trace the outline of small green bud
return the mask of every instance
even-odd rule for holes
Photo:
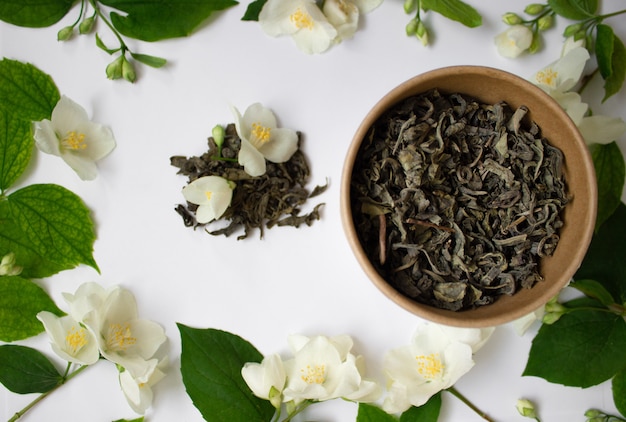
[[[554,23],[554,19],[552,15],[547,15],[540,17],[537,23],[538,23],[538,27],[539,31],[543,31],[548,29],[552,27]]]
[[[415,34],[422,44],[424,46],[428,45],[429,40],[428,33],[426,26],[420,20],[417,27],[416,34]]]
[[[90,33],[94,26],[95,22],[95,18],[94,17],[90,17],[85,19],[79,24],[79,33],[82,34],[86,34]]]
[[[529,4],[524,10],[524,12],[530,15],[534,16],[538,15],[544,11],[546,7],[547,6],[543,4],[533,3],[534,4]]]
[[[528,49],[528,54],[533,54],[537,52],[541,47],[541,40],[538,34],[534,32],[533,37],[531,44]]]
[[[62,28],[57,34],[57,40],[60,41],[66,41],[70,39],[72,37],[74,30],[73,26],[69,26]]]
[[[409,14],[416,10],[417,4],[417,0],[405,0],[404,5],[404,9],[405,13]]]
[[[216,125],[212,130],[212,136],[217,146],[220,147],[222,146],[225,138],[225,132],[224,128],[220,125]]]
[[[502,19],[505,24],[510,25],[517,25],[522,23],[523,19],[518,15],[514,13],[510,12],[508,12],[503,15]]]
[[[601,416],[604,414],[602,412],[596,409],[588,409],[584,414],[584,416],[589,418]]]
[[[0,276],[7,275],[11,276],[18,275],[22,272],[22,267],[15,265],[16,261],[15,254],[11,252],[1,258],[0,265]]]
[[[530,400],[524,399],[518,399],[516,406],[517,409],[520,414],[525,417],[536,419],[537,416],[534,405]]]
[[[566,312],[567,308],[557,301],[555,300],[550,300],[545,306],[545,311],[549,313],[560,313],[562,314]]]
[[[123,56],[124,59],[122,63],[122,75],[124,79],[132,83],[136,80],[136,73],[133,64],[129,61],[127,60],[125,56]]]
[[[564,31],[563,34],[564,37],[568,37],[573,36],[582,30],[584,25],[581,23],[576,23],[567,26]]]
[[[407,36],[411,36],[416,35],[419,24],[418,20],[417,19],[413,19],[408,22],[408,23],[405,28],[406,34]]]
[[[551,325],[557,322],[563,314],[558,312],[555,312],[551,313],[547,313],[543,316],[542,321],[542,323],[547,325]]]
[[[112,62],[106,67],[106,72],[107,78],[113,80],[122,78],[123,74],[122,70],[123,68],[123,62],[125,58],[122,54]]]

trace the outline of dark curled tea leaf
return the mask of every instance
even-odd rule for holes
[[[236,158],[240,148],[241,141],[236,132],[234,124],[229,124],[226,128],[225,138],[219,158],[218,149],[212,137],[208,139],[209,150],[200,157],[189,157],[173,156],[170,160],[171,164],[179,169],[178,173],[189,177],[189,183],[200,177],[211,175],[219,176],[236,183],[231,204],[219,220],[227,221],[225,226],[214,229],[205,228],[207,232],[213,235],[223,235],[228,236],[243,229],[244,233],[237,238],[246,238],[253,229],[259,229],[261,239],[264,234],[264,229],[276,226],[287,226],[298,227],[305,224],[309,226],[316,220],[320,220],[320,209],[325,204],[318,204],[310,213],[300,215],[300,208],[308,199],[324,192],[328,185],[316,186],[311,193],[305,187],[310,175],[309,165],[300,149],[285,163],[267,163],[267,170],[264,175],[256,177],[249,176],[237,162]],[[182,218],[185,226],[199,227],[194,215],[197,206],[193,204],[178,204],[175,209]]]
[[[523,288],[529,288],[542,279],[538,270],[540,257],[551,255],[556,248],[562,223],[559,215],[568,200],[562,171],[563,154],[542,138],[539,127],[525,117],[528,111],[524,106],[512,111],[506,103],[482,104],[473,99],[459,94],[443,95],[434,90],[427,93],[406,99],[380,117],[367,134],[356,159],[352,176],[351,197],[355,227],[365,251],[381,275],[403,294],[425,304],[456,311],[493,303],[500,295],[511,295]]]

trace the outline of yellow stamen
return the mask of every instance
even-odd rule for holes
[[[129,323],[121,324],[115,323],[109,325],[107,346],[113,351],[121,351],[125,350],[136,343],[136,338],[132,336],[131,328]]]
[[[317,365],[313,366],[307,365],[306,368],[301,369],[301,379],[308,384],[323,384],[325,380],[325,365]]]
[[[61,142],[63,146],[69,149],[74,150],[82,150],[87,148],[87,145],[85,141],[85,134],[81,133],[78,133],[74,131],[70,131],[65,138]]]
[[[88,343],[85,329],[81,327],[78,329],[75,327],[71,327],[68,331],[65,339],[67,347],[69,348],[71,352],[70,354],[74,355],[83,347]]]
[[[266,143],[270,140],[271,132],[271,128],[263,126],[259,123],[252,123],[252,143],[257,147]]]
[[[418,373],[428,380],[432,380],[436,378],[441,375],[444,370],[445,366],[440,359],[438,352],[433,354],[416,356]]]
[[[213,191],[206,191],[204,192],[207,199],[207,200],[211,200],[212,192]]]
[[[314,28],[314,22],[311,16],[306,12],[301,10],[299,7],[294,13],[290,15],[290,19],[293,23],[299,30],[304,28],[310,30]]]
[[[555,72],[552,68],[548,68],[544,70],[537,73],[536,78],[538,83],[552,87],[555,87],[557,78],[558,76],[558,72]]]

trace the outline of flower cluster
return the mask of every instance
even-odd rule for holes
[[[295,414],[313,402],[325,401],[339,398],[359,402],[372,402],[380,398],[381,388],[377,383],[363,379],[364,365],[363,357],[350,354],[353,343],[352,338],[346,335],[333,337],[320,336],[310,337],[299,335],[291,335],[288,340],[293,356],[285,361],[277,354],[269,355],[260,363],[246,363],[242,370],[242,377],[256,396],[268,400],[278,409],[285,403],[290,416]]]
[[[114,363],[119,371],[119,382],[129,404],[136,413],[143,414],[152,402],[152,386],[164,377],[165,357],[158,358],[157,353],[166,339],[163,327],[152,321],[139,319],[136,301],[131,291],[118,286],[107,290],[95,283],[86,283],[81,285],[73,295],[67,293],[63,295],[69,307],[69,314],[61,317],[46,311],[38,313],[37,318],[42,322],[49,337],[53,351],[60,357],[70,363],[81,365],[92,365],[102,358]]]
[[[33,123],[34,138],[37,146],[42,152],[59,156],[84,180],[91,180],[96,178],[97,174],[96,162],[109,154],[115,148],[116,144],[112,131],[107,127],[89,120],[86,110],[66,96],[62,96],[52,111],[51,118]]]
[[[287,162],[298,149],[298,136],[295,130],[278,127],[276,118],[272,111],[259,103],[255,103],[248,107],[242,116],[237,109],[233,108],[236,130],[241,142],[237,160],[247,174],[253,177],[261,176],[266,173],[266,160],[275,163]],[[186,186],[182,192],[184,197],[188,202],[198,205],[196,213],[196,219],[199,223],[204,224],[219,219],[230,205],[236,184],[231,181],[219,176],[210,175],[197,178]],[[213,131],[213,137],[219,149],[224,141],[224,129],[218,126]]]
[[[417,329],[410,344],[388,352],[384,360],[384,370],[389,380],[388,385],[388,392],[383,404],[383,409],[389,413],[404,412],[412,406],[420,406],[426,403],[434,394],[451,387],[466,373],[474,366],[473,355],[487,342],[494,330],[493,327],[481,329],[457,328],[431,323],[425,323]]]
[[[320,8],[315,0],[267,0],[260,13],[258,21],[263,31],[271,36],[290,35],[299,49],[308,54],[322,53],[335,44],[352,37],[358,28],[359,16],[376,8],[381,4],[383,0],[325,0]]]
[[[589,53],[584,46],[585,40],[576,41],[570,37],[565,44],[560,58],[534,74],[530,81],[545,91],[559,103],[577,126],[583,137],[588,144],[597,143],[603,144],[612,142],[626,132],[626,123],[621,119],[598,115],[588,115],[589,105],[583,102],[579,93],[572,90],[580,81],[586,63],[590,57]]]
[[[546,5],[534,3],[527,6],[524,11],[532,17],[526,20],[519,15],[511,12],[507,13],[503,16],[503,22],[510,26],[507,30],[496,36],[495,41],[498,51],[503,57],[514,58],[525,52],[532,54],[538,51],[540,47],[540,33],[554,26],[554,11]]]

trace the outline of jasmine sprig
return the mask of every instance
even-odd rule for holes
[[[626,422],[626,419],[610,414],[608,414],[596,409],[590,409],[585,412],[584,416],[587,418],[585,422]]]
[[[504,23],[511,26],[516,25],[523,25],[529,28],[532,33],[532,41],[528,51],[531,54],[537,52],[541,46],[540,32],[542,32],[553,27],[555,14],[556,14],[550,6],[546,4],[533,3],[528,5],[524,10],[524,12],[533,17],[529,19],[525,19],[521,16],[512,12],[505,13],[502,18]]]

